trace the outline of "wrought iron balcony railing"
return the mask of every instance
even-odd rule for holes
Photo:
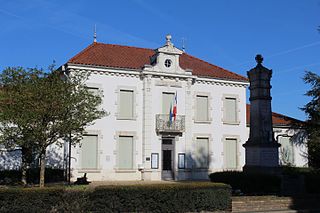
[[[185,116],[183,115],[177,115],[175,120],[173,117],[171,122],[169,114],[157,114],[156,117],[156,131],[159,132],[177,133],[181,133],[184,132],[185,128]]]

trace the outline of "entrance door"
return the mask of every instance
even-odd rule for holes
[[[165,180],[173,180],[174,176],[173,175],[173,171],[174,165],[173,167],[174,158],[173,160],[174,154],[173,156],[174,151],[173,146],[173,140],[171,139],[163,139],[162,142],[162,179]]]

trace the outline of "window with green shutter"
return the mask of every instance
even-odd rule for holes
[[[96,135],[85,135],[81,143],[81,168],[84,169],[97,169],[98,165],[98,155],[97,157],[98,149],[98,136]]]
[[[208,168],[209,166],[209,139],[207,138],[203,138],[199,137],[196,139],[195,154],[195,162],[196,168]]]
[[[118,145],[118,168],[121,169],[133,169],[133,137],[131,136],[119,136]]]
[[[224,142],[224,146],[225,162],[225,168],[228,169],[236,169],[237,167],[237,139],[235,138],[226,138]]]
[[[226,97],[224,101],[224,121],[230,123],[237,123],[238,119],[237,118],[237,99],[235,98],[230,97]]]
[[[209,119],[209,109],[208,111],[209,105],[208,100],[208,96],[204,96],[198,95],[196,97],[196,111],[195,115],[196,117],[196,121],[208,121]]]
[[[133,119],[134,115],[134,105],[133,107],[134,99],[134,92],[131,90],[120,90],[120,94],[119,118],[122,119]]]
[[[292,139],[289,137],[279,137],[279,143],[281,144],[280,151],[280,160],[282,165],[293,165],[294,163],[294,156],[293,145],[290,139]]]

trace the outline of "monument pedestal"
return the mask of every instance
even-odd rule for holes
[[[270,143],[257,144],[253,143],[248,143],[244,144],[246,156],[246,162],[244,168],[243,166],[243,171],[247,172],[258,173],[266,173],[275,174],[279,172],[279,168],[278,166],[279,164],[278,159],[279,153],[278,149],[280,145],[276,142]]]

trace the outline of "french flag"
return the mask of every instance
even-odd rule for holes
[[[177,92],[176,92],[174,101],[173,112],[174,122],[176,120],[177,110]]]

